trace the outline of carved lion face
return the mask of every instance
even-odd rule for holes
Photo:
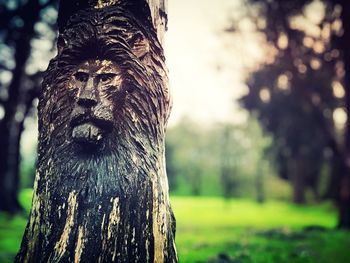
[[[73,141],[84,147],[95,147],[99,146],[112,130],[115,124],[114,119],[114,113],[118,106],[118,97],[123,97],[124,91],[122,87],[122,74],[121,70],[114,62],[107,60],[88,60],[79,64],[70,81],[70,88],[75,91],[75,102],[72,106],[72,110],[70,118],[71,136]],[[117,98],[115,102],[113,98]]]
[[[158,151],[161,147],[171,103],[167,82],[167,72],[161,47],[155,35],[150,34],[137,20],[127,17],[129,23],[124,23],[128,13],[118,7],[114,7],[104,10],[83,11],[76,17],[72,17],[69,21],[69,28],[60,33],[58,40],[58,55],[50,64],[47,76],[44,81],[43,92],[40,102],[39,112],[43,117],[39,126],[42,145],[49,144],[53,146],[53,151],[59,155],[65,155],[70,154],[70,159],[85,157],[87,158],[112,154],[125,154],[125,149],[134,148],[137,153],[143,156]]]

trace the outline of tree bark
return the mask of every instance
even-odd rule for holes
[[[51,61],[44,80],[38,108],[39,122],[39,153],[32,209],[16,262],[177,262],[175,243],[175,220],[169,203],[168,184],[165,169],[164,143],[165,129],[171,106],[167,74],[161,42],[162,33],[165,29],[166,14],[163,1],[128,0],[90,1],[61,1],[59,19],[58,55]]]

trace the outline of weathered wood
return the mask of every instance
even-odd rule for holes
[[[158,25],[146,2],[141,0],[129,1],[78,1],[62,1],[59,13],[59,24],[58,55],[50,63],[43,85],[39,105],[39,153],[32,211],[16,262],[177,262],[175,243],[175,220],[169,203],[167,178],[165,170],[164,143],[165,129],[171,106],[167,74],[162,47],[154,25]]]
[[[163,42],[164,33],[167,28],[167,23],[168,19],[167,14],[167,0],[77,0],[71,1],[65,0],[61,0],[59,16],[58,21],[59,27],[64,27],[64,25],[67,20],[71,15],[76,13],[79,10],[90,7],[99,9],[110,6],[126,6],[134,11],[134,15],[138,16],[140,15],[152,23],[157,33],[158,38],[161,43]]]
[[[148,3],[150,8],[153,25],[157,31],[157,34],[159,39],[162,44],[163,40],[164,34],[167,28],[167,23],[168,19],[167,14],[167,0],[147,0]]]

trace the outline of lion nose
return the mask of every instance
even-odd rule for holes
[[[78,95],[77,104],[83,107],[87,107],[89,108],[94,106],[98,103],[98,99],[96,94],[96,90],[94,88],[93,78],[89,78],[86,84],[80,91]]]

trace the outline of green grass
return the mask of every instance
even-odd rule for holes
[[[177,220],[177,228],[176,241],[180,262],[198,262],[273,263],[278,262],[305,263],[343,263],[350,262],[350,254],[348,250],[350,246],[350,233],[333,229],[336,223],[336,212],[329,203],[315,206],[299,206],[281,202],[268,202],[264,204],[260,204],[247,200],[224,200],[220,198],[196,197],[172,197],[171,201]],[[18,249],[26,222],[26,216],[19,216],[11,217],[5,214],[0,214],[0,263],[12,262],[14,256]],[[26,190],[21,192],[20,200],[28,211],[30,207],[31,191]],[[306,226],[315,226],[306,231]]]
[[[21,192],[19,197],[20,201],[25,209],[27,214],[11,216],[4,213],[0,213],[0,262],[3,263],[12,262],[15,254],[17,253],[27,220],[27,215],[31,207],[32,191],[31,189],[26,189]]]
[[[350,246],[350,236],[347,232],[332,230],[336,224],[336,212],[329,203],[315,206],[301,206],[280,202],[269,202],[265,204],[260,204],[247,200],[226,200],[216,198],[172,197],[172,204],[177,220],[177,234],[176,241],[180,262],[255,262],[259,263],[278,262],[314,262],[335,263],[350,262],[350,254],[346,252]],[[308,226],[312,226],[309,231],[303,229]]]

